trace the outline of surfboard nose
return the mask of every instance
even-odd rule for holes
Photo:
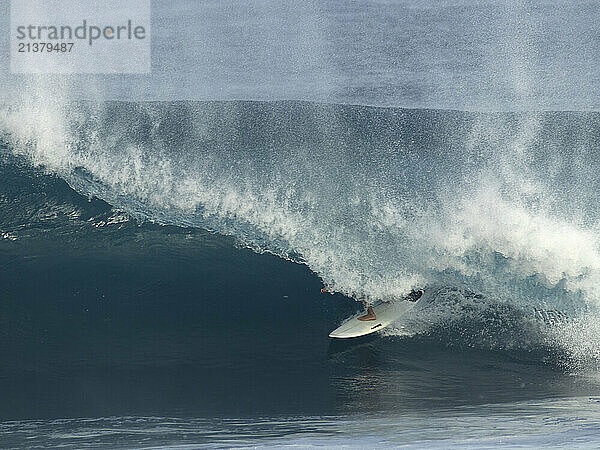
[[[342,326],[330,332],[328,336],[331,338],[340,338],[345,339],[353,337],[355,337],[355,334],[351,332],[351,328],[349,329],[346,327]]]

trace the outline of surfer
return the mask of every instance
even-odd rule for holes
[[[371,305],[370,304],[367,308],[367,314],[358,317],[357,319],[361,321],[367,321],[374,320],[376,319],[376,315]],[[363,299],[361,302],[366,306],[366,303]]]
[[[374,311],[372,306],[367,304],[365,300],[361,300],[363,305],[367,306],[367,313],[364,315],[357,318],[358,320],[363,321],[367,321],[376,320],[376,315]],[[420,299],[424,292],[421,288],[417,290],[412,290],[403,300],[414,302]],[[319,291],[322,293],[329,293],[328,289],[324,287]]]

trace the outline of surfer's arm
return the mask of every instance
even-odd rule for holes
[[[322,287],[324,288],[321,288],[320,292],[323,293],[329,293],[328,289],[326,287]]]

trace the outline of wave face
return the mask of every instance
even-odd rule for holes
[[[59,91],[39,90],[3,110],[1,121],[5,160],[15,171],[35,167],[62,179],[83,198],[100,199],[111,206],[80,205],[70,210],[58,200],[47,213],[86,223],[126,222],[129,218],[171,226],[203,229],[234,237],[240,245],[307,265],[332,291],[365,300],[401,298],[414,288],[438,289],[450,287],[482,295],[486,302],[521,309],[558,310],[579,321],[555,337],[573,353],[599,352],[600,337],[591,325],[598,306],[600,283],[600,251],[598,245],[598,139],[600,116],[595,113],[556,112],[536,113],[472,113],[442,110],[414,110],[300,102],[72,102]],[[20,198],[1,214],[0,228],[5,238],[19,240],[35,227],[45,209]],[[24,198],[35,198],[31,191]]]

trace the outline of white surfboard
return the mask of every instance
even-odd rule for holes
[[[377,302],[373,305],[373,309],[376,315],[376,319],[369,321],[359,321],[358,317],[365,315],[366,311],[363,310],[350,318],[345,320],[340,326],[328,335],[332,338],[352,338],[367,335],[381,330],[394,322],[411,310],[419,301],[400,300],[395,302]]]

